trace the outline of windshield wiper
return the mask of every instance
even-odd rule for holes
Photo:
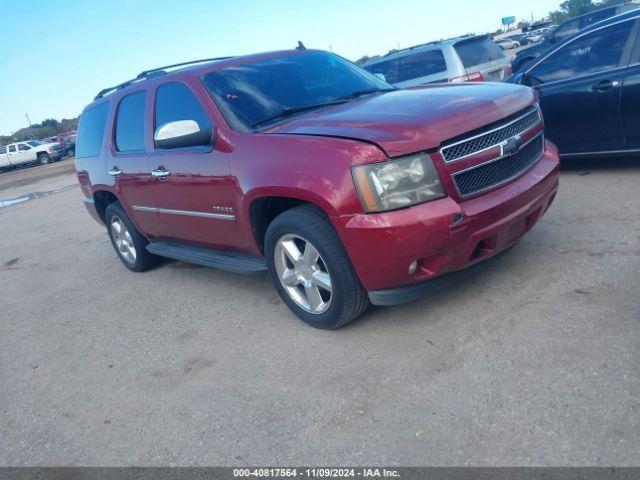
[[[299,106],[286,107],[278,113],[268,116],[252,124],[251,127],[256,127],[263,124],[276,119],[289,116],[294,114],[299,113],[317,108],[345,103],[348,100],[344,99],[340,99],[332,101],[319,103]]]
[[[340,98],[345,99],[351,99],[358,98],[364,95],[373,93],[382,92],[387,92],[397,90],[396,88],[370,88],[372,89],[358,90],[353,92]]]

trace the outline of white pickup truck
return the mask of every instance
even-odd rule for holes
[[[62,158],[63,154],[63,148],[57,143],[43,143],[33,140],[29,141],[19,142],[0,147],[0,169],[6,169],[17,165],[36,162],[43,164],[49,163],[50,161]]]

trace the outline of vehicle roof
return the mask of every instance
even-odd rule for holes
[[[175,64],[143,71],[134,78],[114,86],[105,88],[99,92],[91,103],[85,109],[102,102],[103,99],[109,99],[121,97],[124,93],[130,87],[150,84],[159,79],[175,79],[187,77],[198,77],[207,73],[232,66],[273,58],[288,56],[296,54],[303,54],[322,51],[321,50],[303,49],[298,49],[277,51],[230,57],[222,57]]]
[[[476,39],[485,38],[489,37],[486,35],[466,35],[462,36],[447,39],[434,41],[409,47],[389,53],[363,63],[361,67],[369,66],[388,60],[403,56],[411,52],[419,52],[425,50],[429,50],[442,45],[453,45],[459,42]]]

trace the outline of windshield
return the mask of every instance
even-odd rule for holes
[[[248,129],[253,125],[262,124],[266,119],[278,117],[281,112],[292,109],[314,108],[346,98],[357,93],[372,90],[387,90],[391,88],[388,84],[344,59],[327,52],[310,52],[269,59],[230,67],[204,75],[203,82],[212,97],[230,123],[237,125],[238,123]]]
[[[37,141],[27,141],[26,143],[33,147],[37,147],[37,146],[41,145],[41,143]]]

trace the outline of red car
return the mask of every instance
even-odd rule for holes
[[[88,212],[105,226],[115,250],[127,269],[143,272],[167,257],[242,273],[268,271],[281,298],[298,317],[316,328],[338,328],[363,313],[369,304],[390,305],[414,299],[431,287],[432,278],[489,258],[518,241],[551,205],[558,187],[559,160],[556,148],[544,138],[543,121],[533,89],[507,84],[434,85],[400,91],[340,57],[323,51],[299,50],[194,62],[141,73],[136,79],[102,91],[81,115],[76,154],[77,172]]]

